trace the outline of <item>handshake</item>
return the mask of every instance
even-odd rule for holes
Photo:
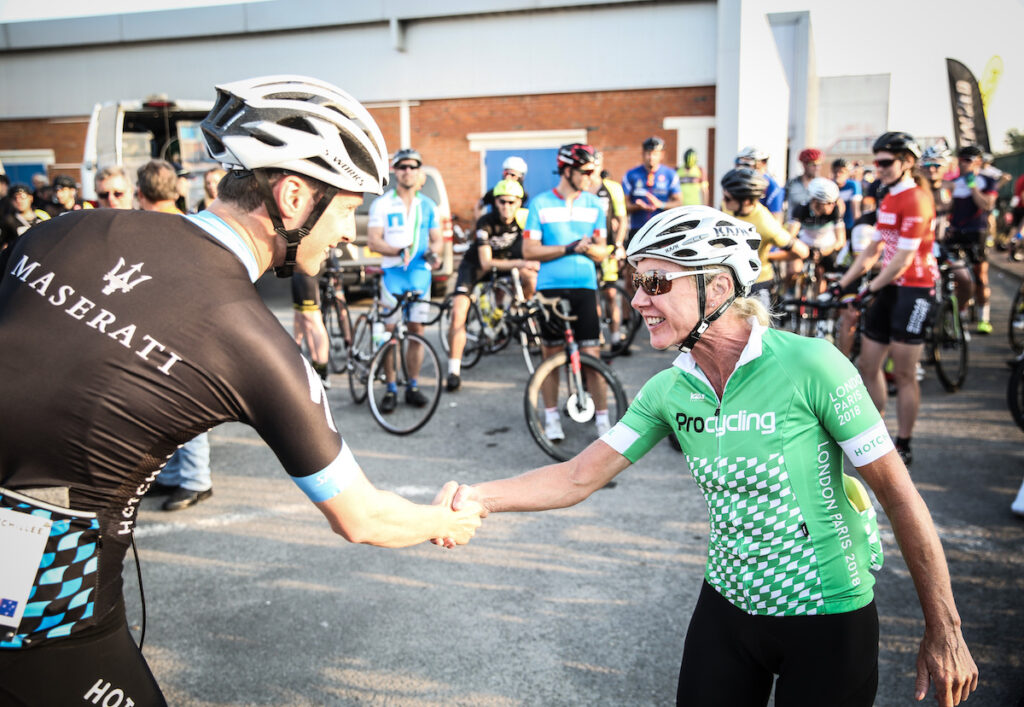
[[[488,511],[476,497],[474,487],[451,481],[443,486],[433,501],[433,505],[438,506],[442,513],[441,527],[444,529],[441,535],[432,539],[432,543],[449,549],[459,545],[467,544],[480,526],[482,519],[488,515]]]

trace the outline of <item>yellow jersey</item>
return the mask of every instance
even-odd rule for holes
[[[774,276],[774,270],[768,259],[769,251],[773,245],[782,248],[788,247],[793,241],[793,236],[782,226],[774,215],[762,203],[756,202],[752,212],[746,216],[742,216],[724,207],[720,208],[723,212],[740,220],[752,224],[761,236],[761,243],[758,249],[758,254],[761,264],[761,271],[756,282],[759,283],[772,280]]]

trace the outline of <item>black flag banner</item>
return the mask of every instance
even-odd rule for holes
[[[990,152],[990,147],[987,126],[981,94],[976,79],[967,67],[958,60],[946,58],[956,145],[958,149],[970,145],[976,145],[986,152]]]

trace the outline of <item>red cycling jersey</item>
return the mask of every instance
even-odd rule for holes
[[[933,287],[938,275],[937,265],[933,252],[935,209],[931,197],[913,182],[908,180],[894,185],[885,197],[878,210],[876,232],[872,238],[876,241],[882,241],[884,246],[882,261],[883,267],[890,262],[898,250],[916,250],[913,259],[902,275],[893,281],[896,286],[917,287]]]

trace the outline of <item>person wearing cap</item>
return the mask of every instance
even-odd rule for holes
[[[133,208],[133,192],[123,167],[116,165],[111,165],[98,170],[95,177],[95,189],[97,196],[97,203],[100,208],[108,208],[129,209]]]
[[[768,172],[767,163],[770,156],[768,152],[754,145],[749,145],[741,150],[737,155],[735,162],[736,167],[748,167],[753,169],[766,180],[767,186],[760,201],[781,224],[783,220],[785,197],[785,191],[775,178]]]
[[[958,299],[965,315],[972,294],[978,311],[977,333],[984,335],[992,333],[989,299],[991,294],[988,278],[987,249],[990,235],[989,216],[996,203],[998,189],[996,181],[983,173],[983,151],[975,145],[968,145],[960,148],[957,154],[960,174],[953,184],[952,203],[947,230],[946,247],[953,251],[961,251],[975,274],[975,284],[972,292],[967,290],[967,283],[958,282]]]
[[[54,217],[66,212],[93,208],[91,204],[77,198],[77,184],[73,178],[65,175],[59,175],[54,178],[52,185],[53,193],[51,200],[43,208],[50,216]]]
[[[36,226],[13,247],[0,298],[0,395],[12,411],[0,426],[0,507],[30,530],[0,544],[5,589],[0,627],[0,704],[163,706],[168,703],[129,629],[121,578],[140,503],[173,450],[199,433],[225,422],[243,421],[268,443],[284,470],[321,513],[331,529],[347,541],[383,547],[406,547],[451,534],[458,545],[468,542],[480,523],[480,506],[455,512],[448,505],[419,505],[371,484],[338,430],[323,386],[253,285],[267,270],[287,279],[295,270],[316,275],[330,247],[355,237],[355,213],[366,193],[380,193],[389,180],[385,139],[368,111],[347,93],[323,80],[276,74],[218,85],[214,107],[198,126],[212,159],[230,167],[209,210],[184,217],[137,210],[99,209],[69,213]],[[185,580],[176,592],[193,590]],[[187,610],[180,621],[195,622]]]
[[[665,142],[661,137],[653,136],[646,139],[642,144],[642,163],[627,172],[622,182],[627,212],[630,218],[628,239],[632,237],[644,224],[657,214],[681,203],[679,176],[676,172],[663,164]]]
[[[390,296],[398,299],[407,292],[417,292],[429,298],[433,270],[439,266],[442,235],[435,202],[418,190],[422,183],[422,158],[419,152],[409,147],[396,152],[391,161],[395,176],[395,187],[374,200],[370,207],[367,230],[367,246],[382,255],[383,287]],[[410,342],[409,383],[404,393],[404,402],[421,408],[428,403],[427,397],[418,388],[417,379],[422,361],[422,352],[418,343]],[[387,390],[380,406],[381,413],[388,414],[396,409],[398,402],[398,390],[390,357],[386,361]],[[431,313],[426,303],[417,303],[410,308],[408,328],[411,333],[423,335],[424,322],[429,321]],[[385,321],[388,331],[392,331],[404,312],[396,307]]]
[[[519,156],[511,155],[502,162],[502,180],[511,180],[523,185],[528,169],[525,159]],[[475,215],[477,219],[494,209],[495,194],[492,186],[475,205]],[[530,197],[523,186],[522,206],[525,207]]]
[[[682,205],[709,205],[709,188],[706,174],[703,168],[697,164],[698,156],[695,148],[689,148],[684,153],[682,166],[677,169],[680,187],[680,200]]]
[[[31,227],[50,218],[47,212],[33,207],[32,191],[27,184],[18,183],[10,187],[8,194],[10,202],[10,210],[0,218],[0,251],[7,249],[24,233]]]
[[[524,191],[519,181],[507,179],[498,182],[492,190],[494,197],[494,209],[484,215],[477,221],[472,238],[458,270],[452,306],[451,321],[449,332],[449,357],[446,387],[449,392],[456,392],[461,386],[461,364],[466,342],[466,323],[470,305],[470,298],[474,285],[494,269],[507,274],[514,269],[518,270],[525,297],[532,297],[540,262],[523,257],[523,230],[519,219]]]
[[[788,204],[788,210],[787,221],[792,221],[797,207],[807,204],[811,199],[809,192],[809,186],[812,180],[818,177],[823,158],[821,150],[814,148],[806,148],[799,153],[798,158],[803,170],[802,174],[790,180],[786,185],[785,191]]]

